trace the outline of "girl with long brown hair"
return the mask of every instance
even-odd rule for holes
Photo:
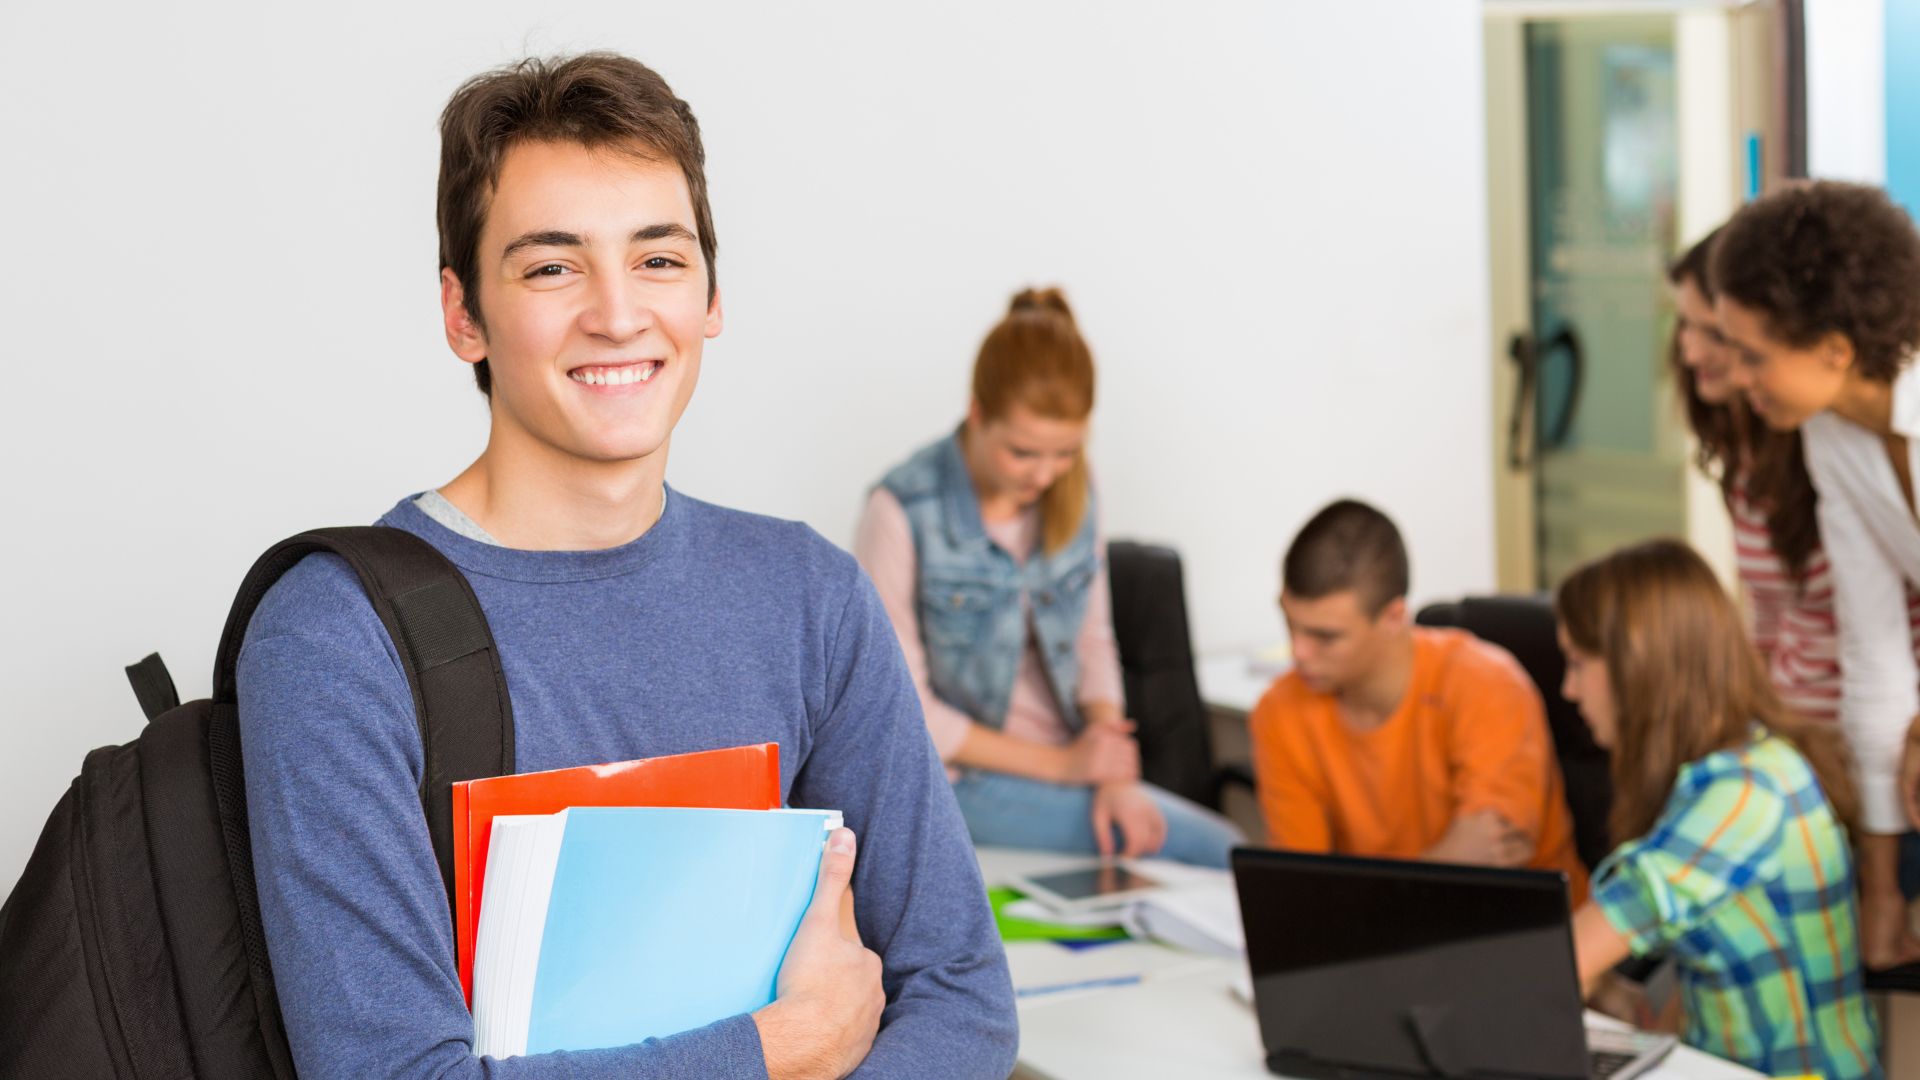
[[[1667,950],[1677,962],[1690,1044],[1771,1075],[1818,1075],[1834,1080],[1880,1076],[1877,1033],[1865,1000],[1858,947],[1854,868],[1846,830],[1859,810],[1840,731],[1798,715],[1780,700],[1725,591],[1700,556],[1679,541],[1657,540],[1621,550],[1577,570],[1560,586],[1555,604],[1567,672],[1562,694],[1577,705],[1599,744],[1611,750],[1615,797],[1612,828],[1617,847],[1595,872],[1591,900],[1574,915],[1575,944],[1582,981],[1590,988],[1625,956]]]
[[[963,816],[976,843],[1091,853],[1150,854],[1221,867],[1239,835],[1222,817],[1140,780],[1139,751],[1126,717],[1097,510],[1084,452],[1096,381],[1092,357],[1062,294],[1048,288],[1020,292],[978,350],[967,416],[959,427],[888,472],[872,490],[856,536],[855,553],[874,581],[914,677],[930,734],[948,769]]]
[[[1808,477],[1799,432],[1773,432],[1755,416],[1740,393],[1738,353],[1720,331],[1709,264],[1717,229],[1678,258],[1667,271],[1677,312],[1668,357],[1684,413],[1696,441],[1696,465],[1718,482],[1734,529],[1737,576],[1747,599],[1749,630],[1777,690],[1788,706],[1808,718],[1831,721],[1839,717],[1841,676],[1830,572],[1818,535],[1815,491]]]

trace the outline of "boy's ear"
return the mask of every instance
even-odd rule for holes
[[[724,319],[722,304],[722,294],[716,287],[708,308],[705,320],[704,336],[709,339],[717,337],[723,329]]]
[[[1376,621],[1381,623],[1391,628],[1398,629],[1409,624],[1408,604],[1405,597],[1396,597],[1383,607]]]
[[[471,364],[487,359],[488,351],[484,332],[467,307],[464,290],[457,277],[449,267],[441,270],[441,299],[445,332],[449,346],[460,359]]]

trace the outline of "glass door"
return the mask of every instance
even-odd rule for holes
[[[1670,315],[1663,270],[1676,239],[1677,154],[1673,19],[1617,17],[1534,22],[1525,28],[1532,334],[1514,339],[1509,350],[1533,413],[1529,454],[1535,494],[1536,585],[1549,587],[1577,565],[1636,538],[1685,532],[1685,462],[1678,441],[1659,434],[1672,421],[1662,383]]]
[[[1769,4],[1629,3],[1543,4],[1486,0],[1488,196],[1496,422],[1495,483],[1500,588],[1509,592],[1551,588],[1575,566],[1621,545],[1656,535],[1684,536],[1724,573],[1731,571],[1731,539],[1717,487],[1690,466],[1691,445],[1666,365],[1672,312],[1664,268],[1681,247],[1714,228],[1761,182],[1762,148],[1778,128],[1775,41],[1781,12]]]

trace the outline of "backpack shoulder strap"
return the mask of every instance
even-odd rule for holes
[[[259,602],[282,575],[310,553],[331,552],[351,565],[397,650],[412,693],[426,763],[420,797],[450,906],[454,896],[451,785],[455,782],[511,773],[515,760],[511,704],[499,655],[483,612],[465,576],[432,545],[405,530],[377,525],[316,529],[279,542],[259,558],[245,578],[229,614],[217,653],[213,699],[216,704],[237,705],[236,666],[246,631]]]

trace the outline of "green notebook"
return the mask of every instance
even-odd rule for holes
[[[1036,940],[1075,941],[1118,940],[1129,936],[1120,927],[1078,927],[1012,917],[1005,914],[1004,909],[1009,903],[1023,898],[1025,894],[1008,887],[989,889],[988,897],[1001,938],[1005,942]]]

